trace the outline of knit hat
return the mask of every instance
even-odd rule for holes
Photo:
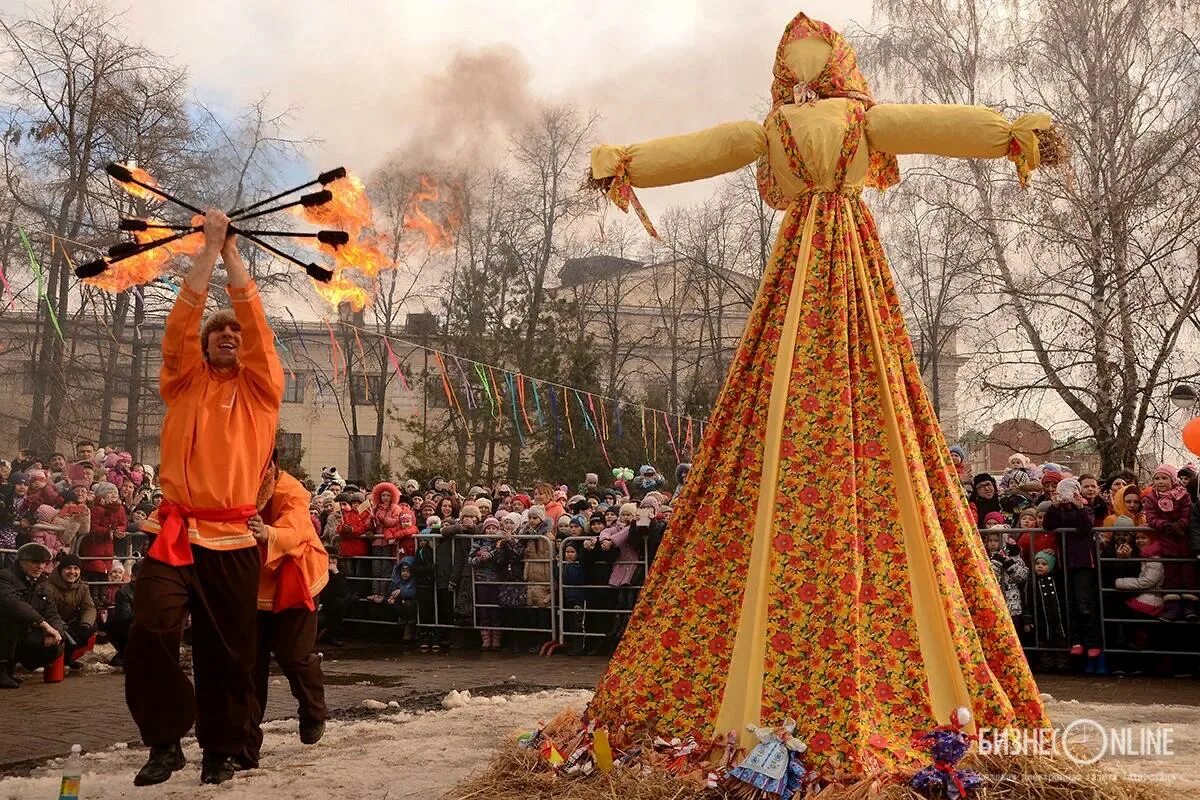
[[[570,518],[570,524],[576,525],[582,529],[587,529],[587,520],[581,515],[576,515],[571,517]]]
[[[1042,481],[1043,485],[1057,486],[1060,482],[1064,480],[1064,475],[1059,471],[1051,469],[1045,469],[1042,474]]]
[[[501,484],[496,491],[497,494],[512,495],[514,490],[507,484]]]
[[[1131,528],[1136,527],[1134,520],[1127,516],[1121,515],[1116,518],[1112,526],[1114,528]]]
[[[494,531],[499,529],[500,523],[496,517],[488,516],[483,522],[483,530],[486,532],[490,530]]]
[[[1173,466],[1165,463],[1158,466],[1155,470],[1152,477],[1157,477],[1163,475],[1169,478],[1174,486],[1178,483],[1178,470]],[[33,472],[30,472],[30,477],[32,481]]]
[[[519,527],[525,520],[524,515],[514,512],[508,512],[501,517],[502,522],[506,520],[514,524],[514,526]]]
[[[653,476],[657,472],[656,468],[651,465],[646,464],[642,466],[639,470],[639,474],[643,476]]]
[[[55,570],[60,573],[67,567],[76,567],[82,569],[82,560],[75,554],[68,553],[61,555]]]
[[[1003,514],[999,512],[991,512],[985,515],[984,520],[985,526],[989,527],[994,524],[1005,526],[1007,525],[1007,520]]]
[[[476,505],[468,504],[463,506],[460,513],[460,519],[470,518],[479,519],[483,516],[481,511]]]
[[[568,514],[560,515],[557,521],[557,528],[564,529],[569,527],[572,517],[572,516]]]
[[[536,504],[531,506],[527,509],[527,517],[536,517],[541,520],[545,520],[547,515],[545,505]]]
[[[528,495],[524,494],[517,494],[511,499],[515,502],[519,502],[522,503],[523,507],[527,509],[532,505],[531,499]]]
[[[47,473],[41,469],[30,469],[25,474],[29,482],[39,479],[43,480],[47,480]]]
[[[605,521],[602,513],[594,513],[589,520],[589,525],[593,525],[597,524],[604,525]]]
[[[420,491],[420,486],[419,482],[413,479],[410,479],[404,483],[404,490],[410,495]]]
[[[227,326],[232,326],[240,331],[240,325],[235,314],[232,309],[220,309],[212,314],[205,320],[201,329],[200,338],[201,347],[203,355],[207,360],[207,346],[209,335],[213,332],[218,331]]]
[[[442,522],[439,517],[432,515],[426,518],[426,526],[431,530],[436,530],[441,528]]]
[[[1034,560],[1035,562],[1039,560],[1046,562],[1050,570],[1052,571],[1056,568],[1057,560],[1055,555],[1052,551],[1046,550],[1042,550],[1037,553]]]
[[[46,504],[42,504],[37,508],[36,513],[37,519],[39,523],[49,523],[53,521],[57,515],[57,511],[53,506]]]
[[[17,551],[17,555],[18,561],[48,562],[53,560],[53,555],[51,551],[41,543],[35,542],[28,542],[20,547]]]
[[[598,473],[585,473],[585,483],[593,484],[597,484],[599,480]]]
[[[488,497],[480,497],[475,500],[475,506],[480,510],[481,514],[485,515],[491,512],[493,508],[493,503]]]
[[[111,493],[118,493],[118,490],[115,484],[107,482],[99,482],[94,485],[93,490],[94,494],[99,498]]]
[[[626,513],[631,514],[636,516],[638,508],[637,504],[631,503],[624,503],[620,508],[619,513]]]
[[[486,490],[479,486],[472,486],[468,492],[468,497],[473,499],[487,494]]]
[[[1074,478],[1065,478],[1057,484],[1057,489],[1058,495],[1062,500],[1067,500],[1081,494],[1081,486],[1079,481]]]
[[[958,455],[962,461],[966,461],[967,457],[965,449],[961,446],[956,444],[949,447],[949,452],[953,455]]]

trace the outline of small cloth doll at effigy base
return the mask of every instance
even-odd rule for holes
[[[970,749],[972,737],[962,729],[971,722],[971,714],[968,708],[961,707],[952,712],[949,725],[939,727],[915,739],[914,744],[928,747],[934,760],[933,765],[922,768],[909,782],[912,787],[930,797],[943,797],[947,800],[960,800],[968,796],[968,791],[981,785],[982,777],[973,771],[959,770],[955,766]]]
[[[801,761],[801,755],[808,749],[803,742],[793,736],[796,725],[795,720],[788,718],[778,727],[772,728],[747,725],[747,729],[755,735],[759,742],[739,765],[730,770],[722,786],[736,800],[789,800],[801,789],[806,771]]]

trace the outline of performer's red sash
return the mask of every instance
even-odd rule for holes
[[[156,560],[175,566],[186,566],[194,563],[188,534],[189,520],[229,523],[245,523],[259,512],[253,504],[229,508],[195,508],[165,500],[158,509],[159,532],[147,554]]]

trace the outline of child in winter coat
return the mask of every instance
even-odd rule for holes
[[[1144,495],[1143,501],[1146,525],[1155,531],[1162,555],[1167,558],[1191,558],[1190,540],[1191,498],[1179,479],[1177,469],[1164,463],[1155,470],[1150,490]],[[1185,616],[1190,622],[1198,619],[1196,594],[1170,592],[1164,596],[1164,605],[1161,618],[1166,621],[1176,621]],[[1176,562],[1165,564],[1164,588],[1168,590],[1196,588],[1196,576],[1194,564]]]
[[[1035,634],[1034,643],[1043,649],[1039,652],[1039,662],[1042,669],[1061,668],[1066,667],[1066,656],[1060,650],[1066,643],[1066,631],[1063,623],[1064,607],[1055,574],[1057,559],[1053,552],[1041,551],[1035,555],[1034,562],[1033,621],[1025,629]]]
[[[482,650],[497,650],[501,647],[499,596],[500,588],[497,583],[500,578],[497,554],[498,538],[477,537],[473,539],[467,561],[473,572],[475,624],[481,629]],[[483,524],[483,533],[490,537],[499,533],[500,522],[490,516]]]
[[[633,502],[621,505],[616,522],[601,533],[598,545],[601,550],[616,550],[618,554],[608,581],[609,585],[617,589],[616,596],[617,608],[631,613],[634,607],[643,575],[641,554],[635,547],[635,542],[631,540],[633,526],[637,518],[638,508]],[[614,614],[614,623],[609,632],[611,642],[615,645],[623,635],[629,619],[629,613]]]
[[[584,613],[586,609],[586,591],[583,587],[587,582],[586,571],[579,557],[579,546],[577,541],[567,541],[562,547],[562,557],[559,567],[559,577],[563,592],[564,624],[564,637],[571,636],[568,642],[570,655],[583,655],[586,645],[586,638],[582,635],[584,631]]]
[[[1128,598],[1125,602],[1130,609],[1141,614],[1152,617],[1158,617],[1163,613],[1164,599],[1161,590],[1163,586],[1165,573],[1163,563],[1154,559],[1161,556],[1161,548],[1154,534],[1146,531],[1139,531],[1134,538],[1142,560],[1140,572],[1137,577],[1124,577],[1116,579],[1115,584],[1116,589],[1139,592],[1136,596]]]
[[[1041,483],[1041,472],[1033,465],[1028,457],[1019,453],[1013,453],[1008,462],[1008,468],[1002,477],[998,487],[1002,495],[1006,495],[1023,490],[1028,487]]]
[[[371,493],[371,510],[373,530],[370,553],[372,557],[372,574],[377,578],[390,578],[394,570],[397,557],[400,553],[401,525],[401,517],[405,508],[409,510],[409,521],[408,528],[415,529],[415,520],[412,516],[411,509],[399,503],[399,490],[392,483],[382,482],[375,486]],[[374,594],[384,594],[380,582],[376,580]],[[410,551],[405,550],[402,555],[412,555],[415,551],[415,540]],[[412,530],[407,533],[410,540],[417,530]]]
[[[1100,597],[1093,513],[1084,497],[1078,480],[1068,477],[1057,484],[1058,499],[1046,513],[1044,524],[1045,529],[1059,532],[1064,537],[1064,558],[1070,589],[1071,604],[1070,617],[1071,655],[1084,655],[1085,649],[1089,659],[1101,656]]]
[[[417,588],[414,572],[414,558],[405,555],[395,566],[390,580],[386,602],[394,607],[397,621],[402,630],[402,641],[406,647],[411,647],[416,642],[416,624],[418,619]]]
[[[1009,555],[1006,546],[1006,537],[1003,529],[987,530],[984,536],[985,545],[992,568],[1004,596],[1007,607],[1017,629],[1022,629],[1024,625],[1023,602],[1024,585],[1029,576],[1029,570],[1022,558]]]

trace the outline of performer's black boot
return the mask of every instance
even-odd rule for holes
[[[306,745],[316,744],[322,737],[325,731],[325,721],[301,721],[299,725],[299,737],[301,742]]]
[[[201,770],[201,782],[207,784],[220,784],[233,778],[238,766],[233,756],[216,753],[204,752]]]
[[[168,745],[151,746],[148,760],[135,777],[134,782],[135,786],[147,786],[162,783],[168,780],[174,772],[183,768],[186,764],[186,760],[179,742]]]

